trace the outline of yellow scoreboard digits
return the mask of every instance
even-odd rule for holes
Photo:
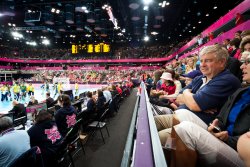
[[[93,44],[88,44],[87,47],[87,52],[89,53],[93,53],[94,47],[93,49]]]
[[[99,44],[94,45],[95,47],[94,46],[95,53],[100,53],[101,51],[101,45]]]
[[[72,54],[74,54],[78,53],[77,45],[72,45]]]
[[[73,44],[72,47],[72,54],[76,54],[82,51],[84,51],[88,53],[106,53],[110,52],[110,45],[108,44],[103,43],[99,43],[97,44],[79,44],[77,45]]]
[[[103,47],[103,52],[106,52],[104,53],[109,52],[110,52],[110,45],[104,44]]]

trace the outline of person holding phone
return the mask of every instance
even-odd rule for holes
[[[181,140],[183,144],[181,145],[192,151],[197,152],[199,161],[204,166],[244,166],[243,162],[239,156],[237,150],[237,142],[240,136],[249,131],[250,125],[250,86],[244,88],[240,88],[231,96],[229,98],[222,108],[216,119],[213,120],[209,126],[204,126],[204,122],[203,125],[197,124],[197,122],[203,122],[197,118],[196,123],[191,122],[184,121],[173,127],[178,137],[176,138]],[[250,54],[244,54],[241,58],[242,63],[241,68],[243,75],[243,79],[246,83],[250,83]],[[189,157],[189,154],[182,153],[182,159],[178,159],[178,154],[176,160],[183,161],[184,157]]]

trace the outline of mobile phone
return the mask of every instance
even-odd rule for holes
[[[217,133],[221,132],[221,129],[217,126],[215,126],[210,123],[210,127],[211,125],[215,128],[212,129],[213,133]]]

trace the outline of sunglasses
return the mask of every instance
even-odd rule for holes
[[[250,62],[250,58],[246,58],[248,59],[242,59],[239,61],[243,64],[244,64],[248,65]]]

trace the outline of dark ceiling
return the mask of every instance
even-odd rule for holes
[[[1,0],[0,5],[0,13],[4,14],[0,19],[1,25],[0,30],[0,43],[6,45],[14,43],[23,44],[27,41],[37,41],[38,44],[41,43],[41,36],[45,36],[53,46],[64,47],[68,46],[72,43],[102,42],[104,41],[109,43],[122,44],[144,43],[143,39],[146,34],[150,39],[149,43],[159,44],[160,43],[168,45],[191,39],[236,6],[244,0],[167,0],[170,4],[163,8],[158,4],[163,2],[163,0],[155,0],[149,4],[148,11],[143,10],[144,6],[141,0],[66,0],[62,1],[52,0]],[[106,10],[101,8],[105,3],[112,7],[113,14],[117,21],[119,29],[115,31],[113,23],[110,21]],[[10,33],[13,26],[9,26],[8,23],[15,24],[15,27],[23,29],[18,31],[24,35],[24,39],[14,40]],[[50,12],[52,8],[59,9],[60,13],[58,14]],[[89,13],[85,13],[81,7],[86,6]],[[40,21],[33,21],[39,18],[39,12],[41,12]],[[28,10],[35,11],[35,13],[28,13]],[[151,32],[157,32],[157,35],[152,35]],[[32,29],[32,33],[25,32]],[[92,35],[86,38],[86,34]],[[124,35],[119,36],[120,32]],[[217,9],[213,8],[217,5]],[[125,32],[121,31],[125,28]],[[73,35],[76,37],[69,37]]]

